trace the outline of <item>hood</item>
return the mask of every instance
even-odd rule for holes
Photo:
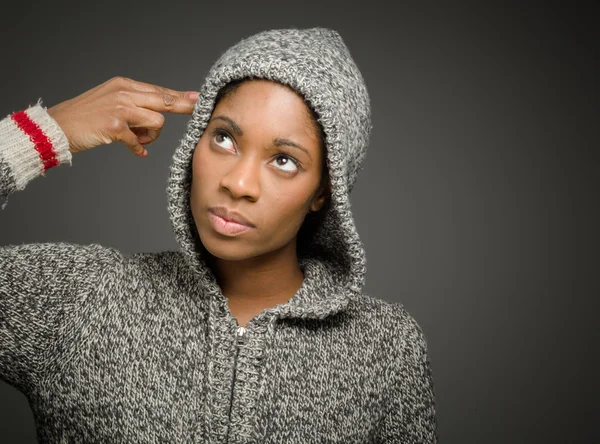
[[[187,264],[207,288],[208,292],[222,304],[226,301],[206,261],[191,211],[190,200],[193,152],[210,119],[218,91],[230,81],[250,77],[274,80],[289,86],[301,94],[314,109],[324,130],[331,190],[331,201],[323,221],[298,259],[305,276],[302,286],[289,301],[270,310],[281,317],[323,318],[344,309],[353,295],[360,294],[365,283],[366,263],[365,250],[357,232],[351,209],[350,194],[364,160],[371,130],[370,102],[365,82],[348,49],[338,32],[325,28],[298,29],[291,28],[264,31],[243,39],[225,51],[212,66],[199,90],[200,94],[186,128],[185,134],[175,151],[168,181],[168,209],[174,233]]]

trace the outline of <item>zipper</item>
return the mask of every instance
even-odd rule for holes
[[[228,444],[229,440],[229,432],[231,421],[231,415],[232,409],[235,384],[237,369],[237,361],[239,353],[240,347],[245,341],[244,335],[247,328],[239,326],[236,332],[236,351],[234,359],[234,370],[231,387],[230,397],[230,401],[228,417],[228,425],[226,441]]]

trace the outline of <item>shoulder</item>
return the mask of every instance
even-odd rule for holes
[[[195,281],[195,277],[186,261],[182,252],[171,250],[166,250],[155,252],[138,252],[130,254],[126,256],[125,273],[132,276],[137,280],[141,277],[148,281],[159,282],[171,282],[177,285],[193,285]]]
[[[119,281],[128,276],[153,276],[171,274],[177,270],[185,269],[185,261],[182,253],[175,251],[147,252],[140,252],[128,253],[112,246],[95,243],[82,244],[71,242],[61,241],[59,242],[41,242],[6,245],[0,247],[0,264],[3,269],[9,270],[15,276],[21,269],[24,278],[28,276],[47,279],[68,280],[74,283],[88,281],[95,285],[102,279],[107,279],[111,281]]]
[[[394,302],[375,297],[368,294],[364,293],[359,296],[353,297],[350,306],[351,311],[372,321],[381,321],[372,323],[378,327],[399,328],[403,330],[418,330],[422,332],[420,325],[415,318],[406,308],[401,302]]]
[[[406,308],[401,302],[392,302],[363,293],[359,296],[353,298],[349,308],[354,319],[358,319],[364,330],[376,337],[380,338],[385,347],[389,347],[388,351],[394,350],[417,349],[426,352],[427,342],[425,333],[418,321]]]
[[[124,257],[118,249],[96,243],[84,244],[64,241],[60,242],[41,242],[5,245],[0,248],[0,258],[3,266],[27,267],[31,273],[36,270],[40,272],[44,270],[53,271],[59,274],[69,274],[103,269],[122,262]]]
[[[185,260],[182,253],[178,251],[168,250],[156,252],[137,252],[126,255],[126,261],[128,266],[135,268],[147,270],[151,272],[162,271],[166,271],[180,268],[186,265]]]
[[[4,245],[0,247],[0,251],[13,253],[19,256],[25,256],[29,254],[45,255],[50,257],[55,256],[60,257],[67,256],[76,258],[79,257],[94,257],[112,260],[121,255],[120,251],[115,248],[103,245],[97,243],[81,244],[73,242],[61,241],[56,242],[39,242]]]

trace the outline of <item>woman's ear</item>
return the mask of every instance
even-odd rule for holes
[[[323,206],[324,205],[326,196],[322,192],[318,197],[314,199],[310,209],[310,211],[315,212],[319,211]]]
[[[329,195],[329,182],[325,180],[326,184],[320,186],[312,203],[310,209],[311,212],[317,212],[322,208],[326,201]]]

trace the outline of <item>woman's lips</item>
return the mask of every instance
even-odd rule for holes
[[[231,236],[240,234],[253,228],[249,226],[229,221],[209,211],[209,219],[214,230],[224,235]]]

